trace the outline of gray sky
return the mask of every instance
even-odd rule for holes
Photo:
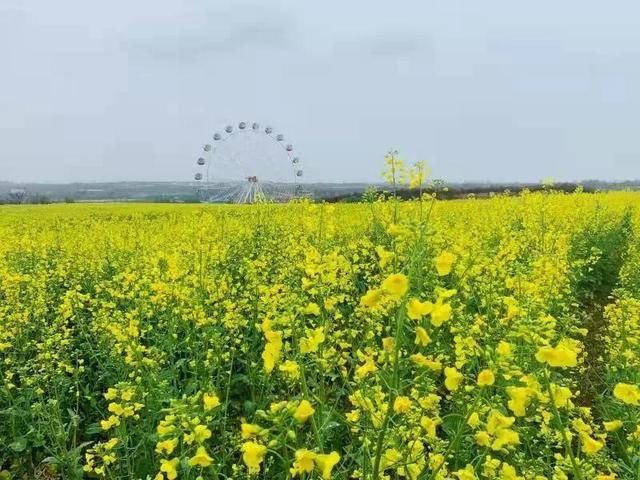
[[[270,123],[294,143],[305,164],[306,181],[378,180],[384,152],[396,146],[408,161],[427,159],[436,177],[457,180],[616,179],[640,178],[640,5],[637,1],[567,0],[374,1],[346,0],[301,1],[129,0],[92,1],[1,0],[0,13],[0,180],[29,181],[190,180],[201,145],[227,123],[243,120]]]

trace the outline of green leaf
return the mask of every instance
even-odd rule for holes
[[[9,448],[15,452],[18,453],[25,451],[27,446],[27,440],[23,438],[21,438],[10,444],[9,443]]]

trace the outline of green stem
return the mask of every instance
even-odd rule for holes
[[[387,404],[386,411],[382,426],[376,442],[376,450],[372,478],[375,480],[379,479],[379,471],[385,435],[391,418],[394,404],[398,394],[399,386],[399,367],[400,337],[404,323],[404,302],[402,302],[399,307],[397,314],[396,327],[394,342],[393,371],[392,382],[392,388],[389,395],[389,400]]]
[[[315,418],[314,413],[311,418],[312,429],[314,433],[318,447],[321,452],[323,451],[323,444],[321,436]],[[311,399],[308,388],[306,380],[305,369],[303,365],[300,366],[301,377],[301,381],[305,397],[306,399]]]
[[[571,463],[574,476],[577,480],[582,480],[583,477],[578,466],[568,438],[558,409],[551,389],[549,375],[548,371],[545,368],[544,374],[545,386],[550,399],[553,411],[560,429],[561,434],[565,447],[566,452],[570,458]]]

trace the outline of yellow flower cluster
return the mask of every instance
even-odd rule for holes
[[[117,457],[115,452],[115,448],[119,442],[118,438],[113,438],[106,442],[98,443],[85,454],[85,463],[82,471],[93,474],[99,477],[107,477],[109,472],[109,467],[117,461]]]
[[[212,437],[212,429],[216,421],[217,414],[221,407],[220,399],[215,392],[198,392],[194,395],[177,401],[173,401],[164,418],[157,424],[156,431],[158,439],[154,452],[160,457],[159,471],[153,479],[158,480],[173,480],[179,477],[181,458],[186,460],[186,464],[191,468],[202,469],[211,466],[214,460],[210,455],[207,443]]]

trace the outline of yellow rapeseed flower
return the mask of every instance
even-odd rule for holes
[[[473,412],[469,417],[467,421],[468,425],[473,428],[477,428],[480,424],[481,422],[479,414],[477,412]]]
[[[579,436],[581,440],[582,450],[588,455],[594,455],[604,447],[604,443],[594,439],[590,436],[586,434],[583,434]]]
[[[507,406],[515,416],[522,417],[526,415],[526,410],[532,399],[534,392],[530,387],[518,387],[510,386],[506,388],[506,392],[510,399],[507,403]]]
[[[448,390],[452,392],[457,391],[464,377],[456,368],[452,367],[447,367],[444,369],[445,377],[445,386]]]
[[[189,459],[188,464],[193,467],[196,466],[203,467],[207,467],[212,464],[213,460],[209,455],[205,447],[201,446],[197,448],[196,454]]]
[[[316,454],[313,452],[306,449],[300,449],[295,452],[295,460],[290,471],[292,478],[305,473],[310,473],[314,470],[315,464]]]
[[[260,466],[267,452],[267,447],[253,441],[247,441],[242,444],[241,449],[243,453],[242,457],[250,475],[254,475],[260,472]]]
[[[447,251],[442,251],[435,259],[435,264],[437,272],[439,276],[445,276],[449,274],[456,259],[456,255],[452,253]]]
[[[332,471],[335,466],[340,460],[340,456],[337,452],[333,451],[328,454],[318,454],[315,459],[315,461],[323,479],[324,480],[330,480],[332,475]]]
[[[106,431],[107,431],[116,426],[120,425],[120,419],[119,417],[115,415],[111,415],[109,418],[100,422],[101,428]]]
[[[263,430],[263,428],[256,424],[241,423],[241,435],[242,439],[247,440],[252,438],[260,434]]]
[[[282,335],[278,332],[270,330],[265,333],[266,342],[263,352],[262,357],[264,364],[264,369],[267,374],[271,373],[280,357],[282,348]]]
[[[637,385],[633,385],[625,383],[618,383],[614,388],[613,393],[615,398],[627,404],[639,406],[640,402],[640,389]]]
[[[618,430],[623,427],[623,422],[620,420],[612,420],[614,421],[603,422],[604,429],[608,432],[614,432]]]
[[[203,443],[207,439],[211,438],[212,434],[206,425],[196,425],[193,429],[191,433],[184,435],[184,442],[188,445],[194,443],[199,444]]]
[[[431,339],[426,330],[422,327],[417,327],[416,329],[416,333],[415,344],[421,346],[427,346],[431,341]]]
[[[561,408],[566,408],[574,404],[569,401],[573,398],[573,394],[568,387],[560,386],[555,384],[551,384],[551,390],[554,402],[556,407]]]
[[[382,290],[378,289],[372,289],[367,291],[365,295],[361,298],[360,303],[361,306],[369,308],[372,308],[378,305],[382,299],[383,295]]]
[[[492,439],[488,432],[484,431],[478,431],[474,436],[475,441],[479,446],[486,447],[490,447]]]
[[[305,314],[310,315],[316,316],[320,315],[321,311],[319,306],[315,302],[311,302],[305,307],[304,312]]]
[[[475,473],[475,470],[471,464],[467,464],[464,469],[460,469],[453,473],[458,480],[477,480],[478,478]]]
[[[323,327],[319,327],[312,330],[308,331],[306,336],[300,340],[300,353],[308,353],[317,352],[320,346],[326,339]]]
[[[300,402],[295,411],[293,416],[298,422],[303,423],[310,417],[315,413],[315,409],[313,407],[310,402],[305,399]]]
[[[108,388],[108,389],[106,393],[104,393],[104,398],[107,400],[113,400],[117,398],[119,394],[119,393],[118,389],[114,388]]]
[[[498,451],[506,447],[518,445],[520,443],[519,434],[515,431],[506,427],[505,429],[501,429],[496,432],[496,437],[494,441],[491,446],[492,450]]]
[[[393,410],[397,413],[401,414],[406,413],[411,409],[412,403],[410,398],[405,396],[398,396],[395,400],[393,406]]]
[[[421,320],[425,316],[433,312],[434,305],[432,302],[428,301],[423,302],[413,297],[407,304],[407,315],[410,319],[415,320]]]
[[[408,291],[409,287],[409,282],[407,278],[404,274],[399,273],[388,276],[383,282],[382,285],[382,289],[387,293],[393,296],[397,297],[401,297],[405,295]]]
[[[560,343],[557,347],[544,346],[539,348],[536,354],[536,358],[539,362],[548,364],[552,367],[558,367],[562,368],[573,367],[577,366],[577,356],[580,351],[576,348],[566,344]]]
[[[300,368],[297,362],[291,360],[287,360],[279,366],[279,370],[285,374],[288,377],[294,380],[298,379],[300,376]]]
[[[437,434],[436,430],[438,425],[440,425],[441,421],[439,418],[431,418],[426,416],[422,416],[420,420],[420,424],[426,434],[427,438],[433,439],[437,439]]]
[[[370,374],[378,370],[374,360],[371,356],[367,356],[363,364],[358,367],[355,372],[355,379],[359,381],[364,379]]]
[[[477,380],[477,384],[480,386],[490,386],[494,384],[495,382],[495,377],[494,373],[490,370],[486,369],[481,371],[478,375]]]
[[[440,327],[444,322],[450,320],[452,313],[452,308],[450,304],[445,304],[438,302],[434,306],[431,315],[431,324],[436,327]]]
[[[173,438],[175,439],[170,439],[162,441],[157,443],[155,451],[158,453],[163,454],[169,455],[173,453],[178,444],[178,438]]]
[[[220,406],[220,401],[218,397],[215,393],[205,393],[203,396],[203,400],[204,408],[207,412],[214,409],[219,406]]]
[[[174,480],[178,477],[178,473],[177,469],[180,463],[180,459],[178,457],[169,460],[165,459],[160,459],[160,471],[164,473],[168,480]]]

